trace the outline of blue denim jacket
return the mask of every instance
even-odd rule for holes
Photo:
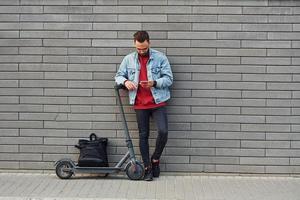
[[[149,49],[149,60],[147,64],[147,72],[148,80],[155,80],[157,83],[156,87],[151,87],[151,91],[156,104],[167,101],[170,97],[170,92],[169,88],[172,84],[173,80],[173,76],[171,68],[168,60],[166,56],[162,53],[153,49]],[[139,83],[139,79],[140,65],[138,59],[138,52],[134,52],[126,56],[125,56],[116,74],[115,79],[116,84],[124,84],[125,80],[129,80],[137,84]],[[137,90],[130,90],[129,93],[129,98],[130,102],[129,103],[133,105],[135,101]]]

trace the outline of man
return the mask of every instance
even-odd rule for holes
[[[136,49],[136,52],[131,53],[124,58],[115,77],[116,84],[123,84],[129,91],[129,96],[130,104],[134,105],[139,131],[139,140],[140,150],[145,168],[145,173],[144,180],[148,181],[152,181],[153,177],[159,177],[160,172],[159,161],[160,158],[168,139],[168,124],[166,106],[166,102],[170,97],[169,87],[172,85],[173,77],[171,68],[167,58],[163,53],[150,48],[150,39],[148,33],[145,31],[139,31],[134,34],[134,45]],[[149,136],[149,122],[151,116],[156,123],[158,134],[156,141],[155,151],[149,160],[149,144],[148,140]]]

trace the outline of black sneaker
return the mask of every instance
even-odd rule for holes
[[[144,180],[147,181],[152,181],[153,179],[152,169],[150,168],[151,169],[146,169],[145,171]]]
[[[152,160],[152,167],[153,177],[159,177],[160,173],[159,159],[158,162],[153,162]]]

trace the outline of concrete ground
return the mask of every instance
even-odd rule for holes
[[[67,180],[60,180],[55,174],[49,173],[24,173],[0,172],[0,200],[54,200],[105,199],[109,200],[116,199],[128,199],[132,200],[137,199],[170,199],[175,200],[179,199],[198,200],[300,200],[300,177],[292,176],[258,175],[254,176],[246,175],[210,174],[173,174],[163,173],[159,179],[155,179],[151,182],[141,181],[132,181],[127,179],[126,175],[121,174],[104,178],[102,177],[78,175]]]

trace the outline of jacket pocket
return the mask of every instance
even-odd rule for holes
[[[128,79],[132,81],[132,79],[133,81],[135,76],[136,70],[135,68],[134,68],[128,68]]]

